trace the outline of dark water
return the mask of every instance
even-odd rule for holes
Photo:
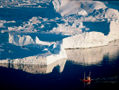
[[[65,90],[69,89],[74,90],[82,90],[86,89],[90,90],[105,89],[117,89],[119,84],[119,66],[118,68],[119,60],[119,56],[118,56],[110,62],[108,58],[107,57],[103,59],[103,60],[100,64],[88,66],[83,66],[79,64],[74,64],[73,62],[69,61],[66,62],[63,72],[59,73],[59,68],[60,67],[56,66],[51,73],[45,74],[34,74],[25,72],[21,70],[11,69],[9,65],[8,68],[0,67],[0,88],[3,88],[0,90],[9,89],[13,89],[17,88],[22,89],[30,89],[35,90],[33,89],[39,90],[43,90],[47,89],[52,90]],[[83,76],[84,71],[88,76],[88,74],[91,70],[91,76],[93,80],[92,80],[91,84],[84,83],[80,80],[84,77]]]

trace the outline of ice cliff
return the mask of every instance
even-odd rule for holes
[[[67,56],[68,56],[68,60],[71,61],[76,64],[88,65],[92,65],[101,64],[99,63],[103,62],[103,58],[105,58],[105,56],[109,58],[109,62],[113,62],[111,60],[117,57],[118,57],[119,45],[119,40],[115,41],[110,42],[107,46],[98,47],[94,48],[80,49],[70,49],[66,50]]]
[[[101,46],[108,45],[109,42],[115,40],[119,39],[119,32],[118,34],[119,30],[119,25],[118,21],[117,23],[113,21],[111,23],[110,21],[109,28],[110,30],[108,31],[110,31],[108,35],[107,36],[102,33],[98,32],[85,32],[81,34],[70,37],[63,39],[63,42],[64,48],[84,48],[97,47]]]

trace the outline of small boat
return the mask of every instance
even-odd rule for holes
[[[90,77],[88,75],[87,79],[84,79],[81,81],[86,82],[91,82],[92,81]]]
[[[90,77],[91,73],[91,71],[88,76],[85,78],[85,72],[84,75],[84,79],[82,79],[82,82],[86,83],[90,83],[92,80],[91,79],[91,75]]]

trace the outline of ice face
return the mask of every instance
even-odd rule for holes
[[[70,37],[63,39],[63,42],[64,48],[84,48],[97,47],[101,46],[108,45],[109,42],[115,40],[119,39],[119,33],[118,35],[119,29],[118,30],[119,26],[119,23],[117,23],[113,21],[111,22],[110,22],[109,26],[108,26],[110,30],[108,31],[110,31],[108,35],[107,36],[100,32],[85,32],[81,34]]]
[[[70,50],[72,49],[66,50],[66,52],[68,57],[68,61],[69,60],[76,64],[79,64],[87,66],[88,65],[93,65],[100,64],[102,62],[103,58],[105,58],[106,55],[109,59],[110,60],[117,57],[118,55],[119,47],[118,42],[119,44],[119,40],[109,43],[107,46],[98,47],[94,48],[82,49],[74,49]],[[113,62],[111,61],[110,61],[108,62]]]

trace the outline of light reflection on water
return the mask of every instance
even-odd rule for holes
[[[34,74],[46,74],[51,73],[56,66],[59,66],[60,67],[59,72],[62,72],[64,68],[66,61],[66,59],[61,59],[63,60],[59,60],[49,65],[45,65],[33,64],[19,64],[5,63],[0,63],[0,66],[8,68],[14,68],[12,69],[22,70],[22,71]]]

